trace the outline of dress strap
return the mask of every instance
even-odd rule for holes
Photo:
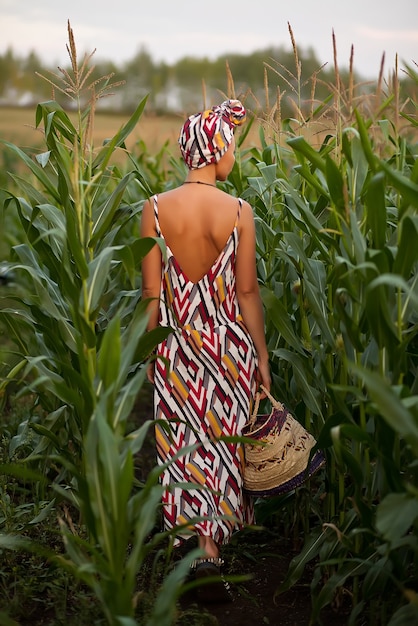
[[[239,205],[237,214],[234,226],[234,228],[236,228],[238,224],[241,215],[242,205],[242,199],[240,198],[238,198]]]
[[[158,237],[162,237],[162,234],[159,222],[158,211],[158,204],[157,195],[156,193],[153,197],[154,216],[157,235]]]

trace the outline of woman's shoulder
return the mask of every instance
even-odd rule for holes
[[[251,206],[247,201],[243,200],[240,198],[239,200],[241,204],[241,215],[244,220],[249,220],[253,221],[254,216],[253,214],[253,210]]]

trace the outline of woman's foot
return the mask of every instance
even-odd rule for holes
[[[223,603],[232,601],[232,597],[229,584],[223,578],[221,572],[221,566],[224,562],[218,557],[206,558],[198,559],[195,564],[195,578],[201,582],[198,588],[198,597],[201,602],[208,603]]]
[[[223,561],[219,556],[219,547],[211,537],[194,535],[183,542],[181,546],[177,549],[182,558],[190,551],[199,547],[205,556],[198,558],[192,563],[191,572],[197,580],[201,583],[198,588],[198,598],[201,602],[208,603],[222,603],[232,601],[229,584],[222,578],[221,568]]]
[[[205,557],[210,558],[219,558],[219,549],[215,541],[211,537],[207,536],[199,536],[199,548],[204,551]]]

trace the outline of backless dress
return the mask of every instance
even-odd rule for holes
[[[168,530],[181,525],[176,534],[175,545],[191,534],[187,530],[210,537],[219,544],[227,544],[233,531],[254,522],[253,501],[242,492],[243,459],[243,444],[232,440],[219,439],[239,436],[248,419],[256,384],[256,353],[253,342],[240,314],[235,285],[235,262],[238,244],[238,226],[242,205],[241,199],[237,199],[237,215],[234,227],[222,251],[204,276],[195,283],[188,279],[168,246],[163,261],[159,313],[159,325],[173,327],[173,332],[158,345],[155,365],[154,412],[156,423],[157,461],[162,466],[179,454],[162,472],[161,481],[166,488],[162,499],[164,527]],[[153,203],[157,236],[164,238],[158,218],[158,196],[153,196]],[[182,451],[189,446],[194,447],[182,455]]]

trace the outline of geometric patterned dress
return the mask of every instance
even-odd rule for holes
[[[157,354],[163,358],[156,358],[154,380],[154,419],[163,420],[167,428],[156,425],[157,460],[161,466],[188,445],[197,444],[197,448],[177,458],[161,475],[162,484],[167,486],[163,496],[163,516],[165,530],[182,524],[199,534],[212,537],[218,544],[227,543],[233,531],[254,521],[253,501],[242,492],[243,445],[233,441],[219,441],[220,436],[239,436],[250,414],[250,407],[255,391],[256,354],[253,342],[240,314],[235,289],[235,260],[238,243],[238,225],[242,204],[240,198],[237,202],[237,216],[234,228],[224,248],[207,273],[196,284],[187,278],[167,245],[167,257],[163,261],[159,316],[159,325],[170,326],[175,330],[157,347]],[[154,195],[153,200],[157,235],[163,238],[158,219],[158,198]],[[178,531],[175,545],[191,534]],[[194,483],[199,488],[183,489],[181,483]]]

